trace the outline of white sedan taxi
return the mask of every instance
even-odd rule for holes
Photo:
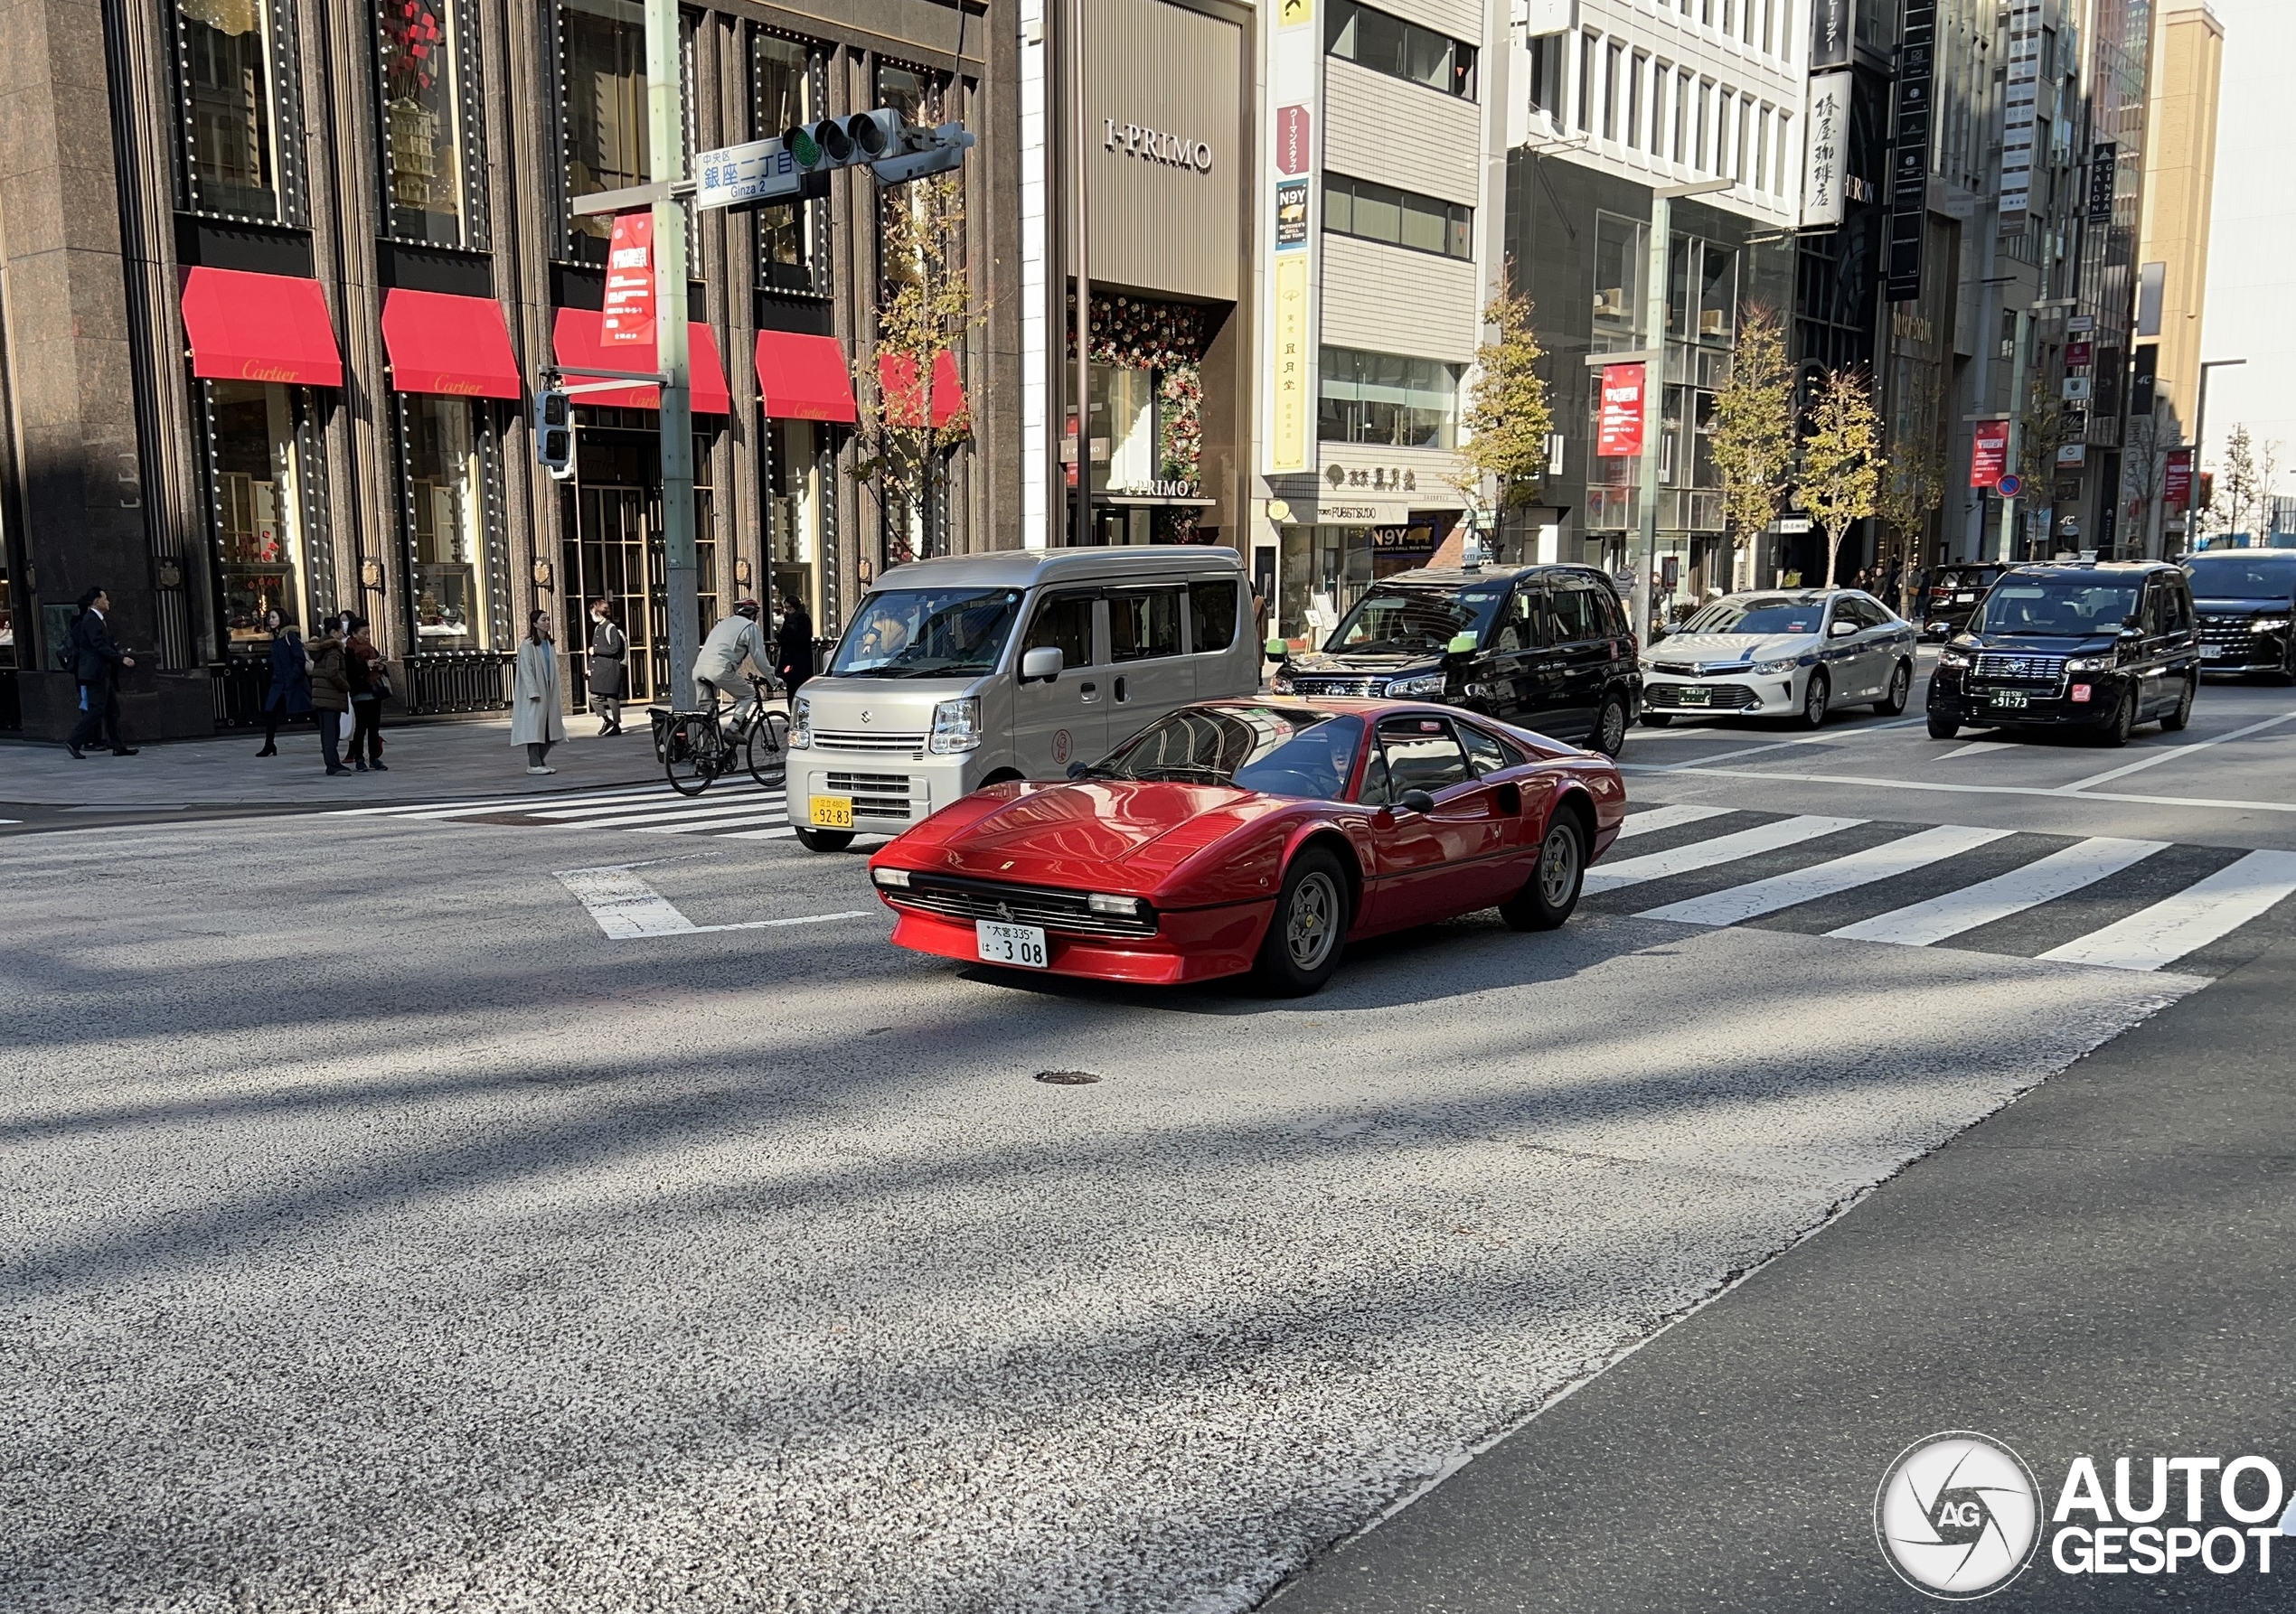
[[[1746,592],[1711,601],[1644,652],[1642,662],[1643,724],[1661,727],[1681,717],[1719,715],[1789,718],[1802,727],[1816,728],[1832,710],[1863,704],[1891,717],[1905,709],[1915,673],[1916,630],[1876,598],[1857,589],[1812,588]]]

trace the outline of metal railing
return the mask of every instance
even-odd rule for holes
[[[404,687],[399,691],[405,712],[411,717],[508,709],[515,658],[494,651],[434,652],[404,659]]]

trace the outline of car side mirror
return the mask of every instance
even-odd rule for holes
[[[1082,759],[1076,759],[1069,764],[1066,771],[1066,776],[1072,780],[1082,778],[1090,769],[1090,765]]]
[[[1433,813],[1435,804],[1431,794],[1426,791],[1414,789],[1404,792],[1399,798],[1397,804],[1405,810],[1422,814]]]
[[[1446,646],[1446,654],[1473,654],[1477,649],[1476,635],[1469,631],[1453,635]]]
[[[1653,643],[1667,637],[1670,631],[1666,624],[1654,623],[1649,628],[1648,642]]]
[[[1064,652],[1058,646],[1043,646],[1024,651],[1021,667],[1021,682],[1024,684],[1036,681],[1052,682],[1057,680],[1065,665]]]
[[[1858,624],[1853,622],[1838,621],[1830,624],[1829,636],[1837,638],[1852,635],[1858,632]]]

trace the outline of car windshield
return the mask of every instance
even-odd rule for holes
[[[2131,581],[2073,578],[2009,577],[1996,584],[1982,605],[1976,630],[1981,633],[2083,636],[2117,633],[2136,610],[2140,585]]]
[[[2211,558],[2188,562],[2185,567],[2195,596],[2205,599],[2267,598],[2288,599],[2296,596],[2296,555],[2279,556],[2228,556],[2223,558]]]
[[[888,589],[867,596],[849,626],[831,670],[833,677],[915,678],[976,675],[994,670],[1019,612],[1023,592],[1008,588]]]
[[[1823,615],[1822,600],[1797,600],[1784,596],[1751,596],[1718,600],[1707,605],[1680,625],[1676,632],[1680,634],[1731,634],[1748,635],[1816,634]]]
[[[1943,592],[1976,590],[1986,586],[1997,573],[1982,568],[1966,570],[1950,569],[1939,573],[1932,588]]]
[[[1213,784],[1274,795],[1337,801],[1345,789],[1362,738],[1361,718],[1291,708],[1223,705],[1183,708],[1150,725],[1106,759],[1084,771],[1083,777]]]
[[[1356,604],[1324,646],[1326,652],[1361,653],[1414,653],[1444,651],[1457,633],[1473,633],[1479,638],[1506,592],[1506,583],[1494,580],[1456,589],[1375,585]]]

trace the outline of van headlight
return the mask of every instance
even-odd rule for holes
[[[1385,686],[1385,693],[1389,698],[1441,697],[1447,688],[1446,674],[1438,671],[1390,680]]]
[[[1947,649],[1940,652],[1939,662],[1940,667],[1953,669],[1966,669],[1971,665],[1972,657],[1966,652]]]
[[[975,696],[939,702],[934,711],[929,749],[934,754],[962,754],[976,749],[982,743],[979,699]]]
[[[2112,670],[2114,659],[2109,655],[2070,658],[2065,664],[2065,671],[2072,673],[2089,673]]]
[[[2259,633],[2283,631],[2291,626],[2291,619],[2286,617],[2252,620],[2249,626],[2251,632]]]
[[[1277,694],[1290,694],[1294,692],[1294,682],[1288,670],[1278,671],[1271,681],[1271,691]]]
[[[799,693],[793,701],[791,734],[789,743],[791,749],[811,748],[812,739],[810,726],[810,702],[807,697]]]

